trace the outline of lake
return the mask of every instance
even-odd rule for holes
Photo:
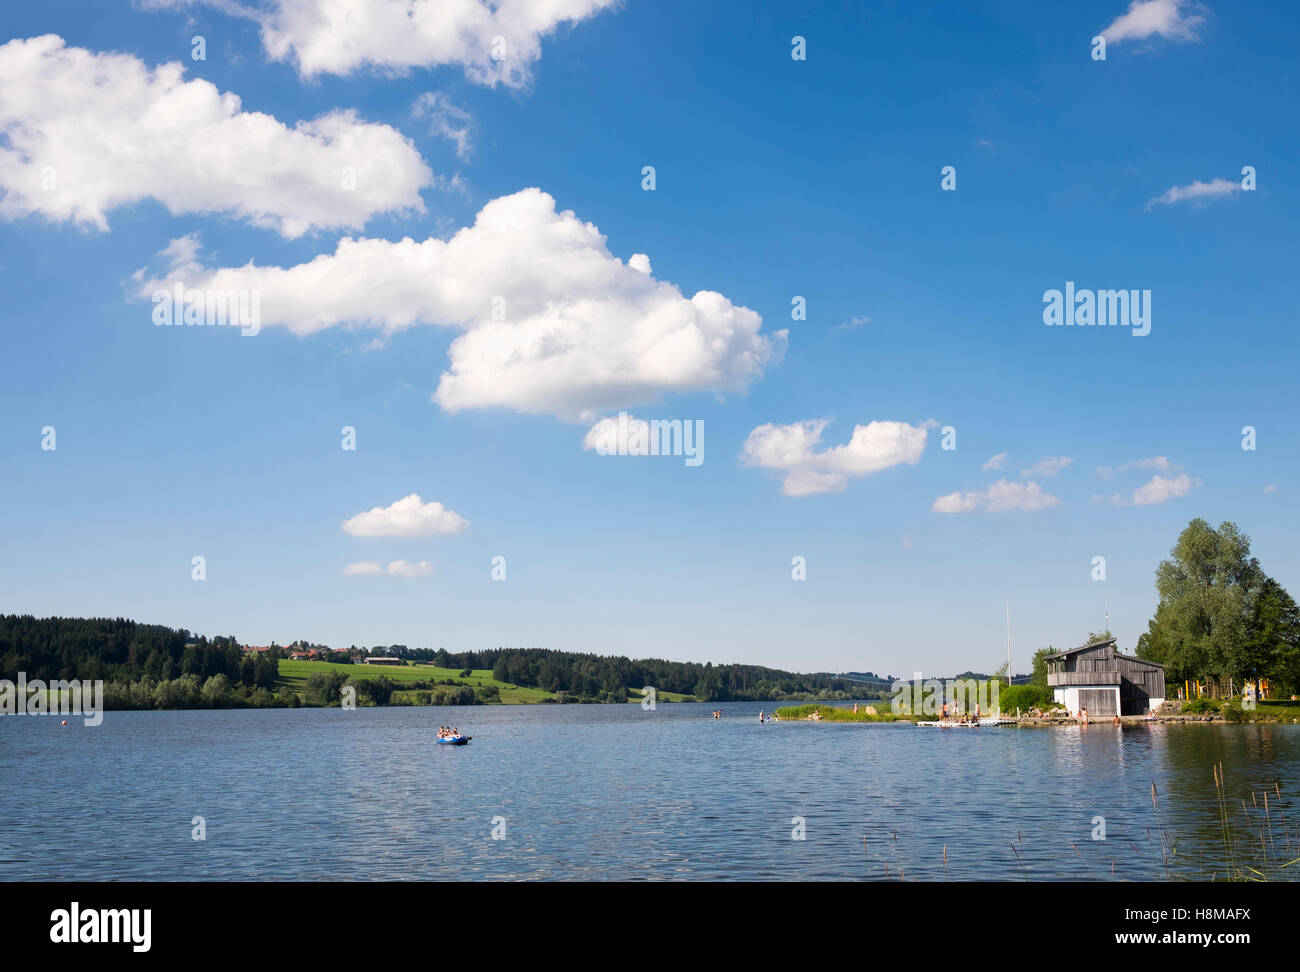
[[[714,704],[661,704],[652,712],[633,704],[141,712],[109,712],[99,728],[42,716],[0,717],[0,880],[444,880],[448,879],[797,880],[914,878],[922,880],[1163,879],[1160,825],[1176,843],[1175,871],[1207,875],[1224,853],[1212,765],[1222,761],[1229,800],[1238,808],[1279,781],[1288,814],[1300,772],[1300,726],[1164,725],[936,730],[905,724],[757,723],[758,703],[722,703],[723,720],[710,718]],[[440,723],[454,724],[475,737],[466,747],[434,746],[433,731]],[[206,840],[193,840],[194,817],[203,816]],[[1159,824],[1150,797],[1153,780],[1159,795]],[[1105,840],[1093,840],[1098,817],[1104,818]]]

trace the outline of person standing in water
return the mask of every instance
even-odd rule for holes
[[[758,721],[761,723],[765,722],[764,712],[763,710],[760,710],[758,717]]]

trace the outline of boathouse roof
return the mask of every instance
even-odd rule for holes
[[[1111,650],[1111,657],[1119,658],[1127,661],[1162,668],[1166,667],[1160,663],[1120,653],[1115,647],[1115,638],[1109,638],[1092,642],[1048,655],[1047,658],[1062,658],[1078,652],[1109,646]]]

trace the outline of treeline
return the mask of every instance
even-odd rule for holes
[[[278,694],[263,686],[236,685],[224,674],[213,675],[204,680],[193,674],[184,674],[174,680],[156,680],[147,675],[135,681],[105,681],[104,708],[108,710],[143,709],[250,708],[297,708],[302,704],[297,694],[291,692]]]
[[[313,673],[307,680],[305,698],[309,705],[330,706],[344,704],[344,693],[349,688],[354,689],[353,703],[359,705],[473,705],[500,701],[499,690],[496,686],[482,686],[475,688],[448,679],[439,681],[417,680],[397,683],[382,675],[371,678],[354,678],[335,671]],[[406,694],[394,695],[400,687]]]
[[[196,636],[185,630],[118,619],[36,618],[30,615],[0,615],[0,677],[12,679],[24,671],[29,679],[104,681],[106,708],[169,708],[224,707],[296,704],[298,699],[278,701],[274,695],[279,674],[277,652],[244,653],[235,638]]]
[[[1222,694],[1240,691],[1244,680],[1266,679],[1274,697],[1300,693],[1300,610],[1292,597],[1278,581],[1267,575],[1250,551],[1250,540],[1234,523],[1224,522],[1216,529],[1198,517],[1181,533],[1169,559],[1160,563],[1155,574],[1159,600],[1155,615],[1137,642],[1137,656],[1164,664],[1169,695],[1182,680],[1211,680]]]
[[[838,700],[862,697],[863,688],[850,680],[833,675],[803,675],[751,665],[718,665],[650,659],[633,660],[622,656],[603,656],[540,649],[502,650],[446,655],[451,667],[491,668],[495,680],[533,687],[579,699],[626,702],[629,690],[638,694],[647,685],[658,691],[690,695],[707,702],[800,699]]]

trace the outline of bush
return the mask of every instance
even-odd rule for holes
[[[1002,687],[999,691],[998,702],[1002,713],[1013,713],[1018,709],[1023,713],[1035,708],[1046,709],[1056,705],[1051,688],[1035,685],[1014,685]]]
[[[306,693],[308,700],[317,705],[330,705],[339,702],[341,695],[341,688],[345,681],[343,674],[333,671],[312,673],[307,682]]]
[[[357,680],[355,684],[358,692],[367,696],[376,706],[383,706],[388,704],[396,687],[396,683],[381,675],[372,679]]]
[[[1200,698],[1185,702],[1182,709],[1183,713],[1203,714],[1217,711],[1218,707],[1213,700],[1206,698]]]

